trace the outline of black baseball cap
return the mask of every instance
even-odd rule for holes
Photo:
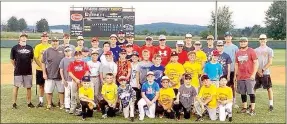
[[[178,56],[177,52],[175,51],[174,50],[171,54],[171,56]]]
[[[201,81],[208,79],[209,79],[208,75],[202,75],[201,77]]]
[[[136,56],[139,57],[139,56],[138,52],[134,51],[133,50],[132,56]]]
[[[224,34],[225,38],[227,36],[232,36],[232,33],[230,32],[225,32],[225,36]]]
[[[125,49],[121,49],[120,53],[126,53],[126,50]]]
[[[85,76],[82,78],[82,82],[90,82],[90,76]]]

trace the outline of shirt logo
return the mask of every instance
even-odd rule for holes
[[[244,55],[238,56],[238,60],[242,65],[245,61],[246,63],[248,59],[248,55],[246,54]]]
[[[76,71],[82,71],[83,70],[83,66],[79,65],[81,66],[75,66],[74,69]]]
[[[167,51],[166,50],[164,51],[159,51],[159,55],[162,56],[167,56]]]
[[[22,54],[27,54],[31,52],[30,50],[26,49],[22,49],[17,51]]]
[[[150,87],[149,86],[146,92],[146,94],[153,94],[153,89]]]

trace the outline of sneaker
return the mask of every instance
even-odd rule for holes
[[[236,112],[238,113],[247,113],[247,108],[242,108],[241,111]]]
[[[75,110],[71,109],[70,108],[69,114],[74,114],[75,112]]]
[[[204,120],[202,116],[198,116],[196,120],[194,121],[203,121]]]
[[[228,118],[229,122],[232,122],[232,117],[230,117]]]
[[[60,107],[60,111],[61,110],[65,108],[64,105],[61,105]]]
[[[12,106],[12,109],[17,109],[17,104],[15,102]]]
[[[101,118],[106,119],[107,118],[107,114],[105,114],[101,116],[103,117]]]
[[[142,121],[144,120],[144,117],[139,117],[139,120]]]
[[[31,102],[28,104],[28,108],[34,108],[35,107]]]
[[[163,114],[159,114],[159,118],[163,118],[164,115]]]
[[[272,112],[274,108],[273,107],[271,104],[269,107],[269,111]]]
[[[253,110],[251,109],[249,114],[251,115],[249,116],[253,116],[256,115],[255,110]]]
[[[39,102],[38,106],[37,104],[37,108],[42,107],[44,106],[42,102]]]
[[[66,108],[65,111],[67,113],[69,113],[70,109],[68,108]]]
[[[84,122],[86,120],[83,116],[82,119]]]
[[[131,122],[134,122],[134,117],[131,117]]]
[[[51,107],[51,105],[47,105],[46,110],[51,110],[52,105]]]
[[[251,106],[250,104],[247,108],[247,112],[245,113],[250,113],[251,107]]]
[[[233,108],[237,108],[236,109],[240,107],[236,104],[235,105],[234,103]]]

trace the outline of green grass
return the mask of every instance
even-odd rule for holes
[[[274,56],[275,56],[273,60],[273,65],[285,65],[285,51],[287,50],[281,49],[278,49],[274,50]],[[10,50],[12,49],[8,48],[1,48],[1,63],[6,63],[10,62]]]
[[[54,108],[49,111],[42,108],[35,108],[31,109],[27,108],[26,100],[25,96],[26,92],[24,88],[19,88],[18,100],[17,105],[18,103],[18,110],[12,110],[12,105],[11,101],[12,95],[12,91],[13,85],[1,85],[1,122],[4,123],[74,123],[83,122],[79,116],[74,116],[64,112],[65,111],[58,108]],[[276,85],[273,87],[274,95],[274,111],[270,113],[268,111],[268,99],[266,90],[261,89],[257,91],[256,96],[256,115],[252,117],[246,114],[240,114],[236,113],[238,109],[233,109],[233,122],[236,123],[285,123],[285,87],[281,85]],[[114,118],[101,119],[101,115],[99,112],[95,112],[93,118],[89,118],[84,122],[93,123],[127,123],[131,122],[125,119],[120,115]],[[190,120],[182,120],[178,122],[164,118],[162,119],[158,118],[154,119],[145,118],[144,123],[194,123],[195,117],[196,116],[192,116]],[[33,99],[32,103],[36,104],[38,101],[35,94],[35,86],[32,89],[32,99]],[[219,121],[211,121],[207,118],[201,123],[222,123]],[[239,95],[237,95],[237,103],[239,104],[241,100]],[[136,124],[141,121],[136,120]],[[55,92],[53,96],[56,96]],[[57,101],[55,98],[53,101]]]

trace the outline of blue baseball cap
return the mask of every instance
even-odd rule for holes
[[[225,38],[227,36],[231,36],[233,35],[229,32],[226,32],[225,34]]]
[[[85,76],[82,78],[82,82],[90,82],[90,76]]]

